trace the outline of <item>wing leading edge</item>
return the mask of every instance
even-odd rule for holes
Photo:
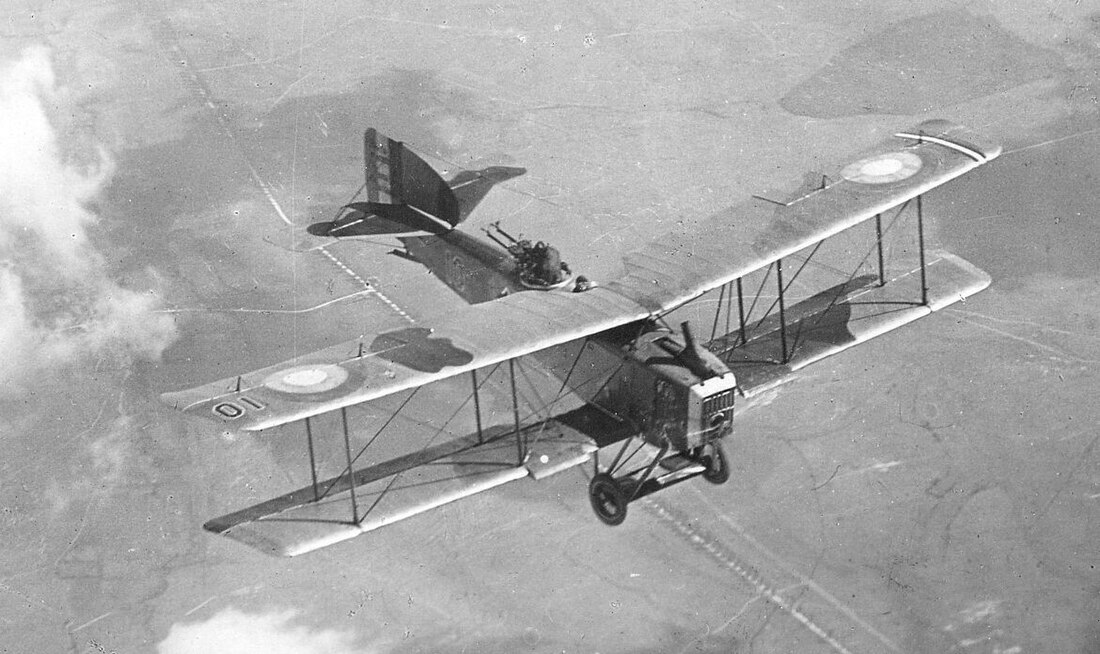
[[[410,328],[354,340],[241,376],[162,396],[165,402],[193,415],[220,420],[232,429],[261,430],[374,399],[595,334],[625,324],[659,315],[711,290],[905,202],[996,157],[1001,149],[964,128],[945,121],[929,121],[903,133],[825,178],[819,187],[783,203],[758,201],[735,207],[695,224],[685,220],[686,231],[670,232],[625,257],[622,276],[584,293],[520,293],[458,311],[434,329]]]

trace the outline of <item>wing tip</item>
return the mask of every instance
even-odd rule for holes
[[[161,403],[175,410],[187,413],[195,406],[204,400],[198,398],[193,394],[184,389],[183,391],[173,391],[161,393],[159,399]]]
[[[264,530],[254,528],[252,523],[246,522],[234,525],[229,525],[213,520],[203,525],[204,529],[213,534],[231,539],[269,556],[284,558],[294,557],[328,547],[356,537],[362,534],[362,530],[353,524],[328,525],[322,530],[312,532],[297,538],[287,538],[285,534],[267,534]]]
[[[964,258],[947,251],[946,250],[931,250],[934,255],[949,262],[962,272],[966,281],[958,286],[952,295],[932,304],[932,311],[939,310],[956,302],[970,297],[986,289],[991,285],[993,280],[990,274]]]

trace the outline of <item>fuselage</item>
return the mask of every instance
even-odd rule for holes
[[[496,246],[456,229],[441,235],[400,237],[409,257],[419,262],[467,302],[473,304],[487,302],[524,289],[518,276],[516,261],[509,253]]]
[[[716,356],[704,350],[703,355],[719,374],[702,374],[684,361],[685,344],[682,334],[655,325],[647,321],[628,325],[602,333],[585,340],[584,350],[575,362],[569,357],[548,352],[538,358],[564,380],[568,374],[570,388],[584,400],[631,424],[634,433],[655,445],[669,444],[675,451],[690,451],[723,437],[731,431],[736,385],[736,378]]]
[[[596,405],[631,425],[634,433],[659,446],[667,442],[677,451],[693,450],[730,433],[736,380],[726,366],[712,353],[691,342],[684,334],[644,321],[610,330],[582,341],[547,349],[532,355],[560,378],[583,400]],[[441,235],[401,237],[409,258],[417,260],[468,303],[490,302],[515,292],[544,293],[570,293],[574,288],[534,289],[522,282],[515,257],[502,248],[456,229]]]

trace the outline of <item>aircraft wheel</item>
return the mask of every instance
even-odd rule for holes
[[[589,487],[590,501],[594,511],[599,519],[607,525],[614,526],[621,524],[626,518],[628,502],[622,487],[609,473],[599,473],[592,478]]]
[[[709,482],[715,484],[722,484],[728,481],[730,474],[726,456],[723,449],[719,443],[713,443],[711,446],[711,454],[703,457],[703,461],[706,465],[706,469],[702,476]]]

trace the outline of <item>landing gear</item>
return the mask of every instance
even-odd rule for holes
[[[728,481],[730,474],[727,458],[720,444],[716,441],[678,453],[670,453],[671,445],[666,442],[657,452],[652,454],[649,463],[624,474],[622,470],[630,470],[629,463],[646,445],[634,439],[626,439],[609,467],[601,468],[597,452],[594,474],[589,485],[589,496],[592,507],[598,518],[606,524],[614,526],[624,523],[630,502],[670,486],[700,476],[712,484],[722,484]],[[655,475],[657,467],[663,468],[664,472]],[[637,444],[632,453],[627,453],[633,444]]]
[[[713,484],[720,485],[728,481],[730,473],[726,457],[724,450],[718,442],[714,442],[700,449],[698,460],[706,467],[702,475],[705,480]],[[705,451],[709,448],[710,452]]]
[[[599,473],[594,476],[589,485],[589,498],[594,511],[599,519],[606,524],[612,526],[621,525],[627,516],[628,499],[622,486],[609,473]]]

